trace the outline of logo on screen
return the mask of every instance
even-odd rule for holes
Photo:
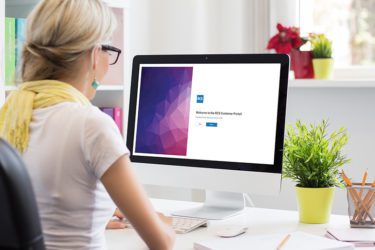
[[[197,95],[197,103],[203,103],[204,101],[204,95]]]

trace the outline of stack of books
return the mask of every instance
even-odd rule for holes
[[[19,67],[21,59],[21,53],[23,45],[25,41],[25,33],[26,19],[21,18],[5,17],[5,43],[4,47],[5,51],[5,85],[15,85],[15,81],[16,71]]]

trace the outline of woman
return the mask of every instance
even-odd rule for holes
[[[98,84],[107,72],[111,53],[116,53],[117,49],[108,45],[115,27],[115,19],[110,9],[99,0],[43,0],[37,5],[28,18],[25,44],[23,49],[21,75],[23,83],[9,96],[0,113],[0,134],[20,151],[28,168],[36,196],[46,244],[48,249],[105,249],[104,229],[115,209],[112,200],[128,219],[149,247],[153,249],[171,249],[174,239],[174,232],[163,217],[159,217],[154,211],[130,166],[129,153],[115,124],[111,118],[90,104],[89,100],[94,97]]]

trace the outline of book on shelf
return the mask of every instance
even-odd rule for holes
[[[16,31],[15,18],[11,17],[6,17],[5,20],[5,42],[4,46],[5,54],[5,85],[14,85],[15,73],[16,64],[15,59],[15,52],[16,40],[15,42],[16,35]]]
[[[120,107],[100,107],[101,112],[102,111],[111,117],[114,121],[119,129],[121,134],[122,134],[122,108]]]
[[[25,41],[25,31],[26,19],[21,18],[5,17],[5,42],[4,46],[5,54],[5,85],[10,86],[15,85],[16,75],[16,69],[19,68],[21,56],[22,48]]]
[[[25,37],[26,19],[24,18],[16,18],[16,33],[15,31],[16,39],[16,46],[15,50],[16,56],[15,58],[16,62],[16,70],[19,65],[20,65],[21,61],[21,56],[23,44],[25,43]]]

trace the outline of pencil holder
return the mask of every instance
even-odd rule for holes
[[[358,183],[353,183],[353,186],[347,188],[348,210],[349,215],[350,219],[350,223],[351,227],[360,228],[375,228],[375,187],[372,187],[370,183],[366,184],[367,185],[362,186]]]

